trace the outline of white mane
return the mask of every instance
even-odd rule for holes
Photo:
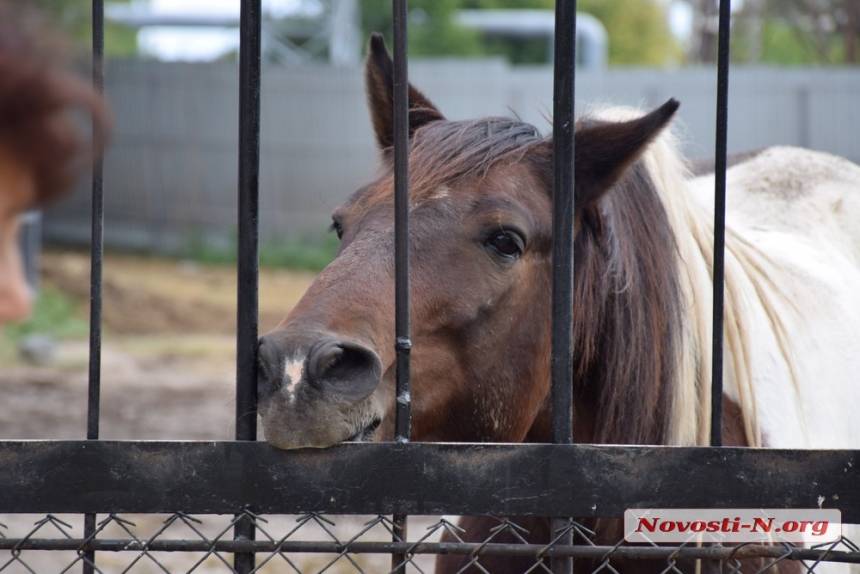
[[[662,132],[643,154],[642,160],[660,196],[676,238],[679,276],[683,291],[686,321],[680,335],[673,413],[669,435],[670,445],[705,445],[709,443],[711,421],[712,331],[714,241],[713,236],[713,179],[709,177],[710,193],[704,180],[692,186],[705,189],[696,194],[691,189],[692,176],[686,163],[680,155],[674,134],[668,129]],[[754,385],[750,305],[757,305],[763,310],[778,346],[779,352],[789,371],[792,387],[798,393],[794,351],[780,313],[793,307],[771,274],[776,265],[727,223],[725,262],[724,321],[724,393],[740,406],[747,443],[752,446],[763,446],[763,440]],[[595,113],[596,118],[614,121],[630,120],[641,115],[640,111],[628,108],[611,108]]]

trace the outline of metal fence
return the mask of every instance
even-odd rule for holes
[[[701,570],[741,572],[741,559],[761,557],[761,569],[805,559],[810,569],[821,561],[860,563],[860,549],[847,539],[820,549],[783,545],[700,546],[694,544],[671,547],[597,542],[587,524],[573,521],[618,518],[626,508],[647,504],[654,508],[816,508],[825,500],[839,500],[844,522],[860,523],[860,452],[722,448],[720,400],[713,401],[711,448],[572,445],[571,384],[573,173],[569,160],[555,163],[554,222],[552,444],[418,444],[409,442],[409,400],[399,401],[396,443],[345,444],[321,451],[280,452],[256,440],[258,199],[260,144],[260,0],[242,0],[239,156],[239,301],[237,343],[236,442],[140,442],[99,440],[100,323],[103,228],[103,187],[98,166],[93,188],[92,297],[88,433],[85,441],[0,441],[0,511],[13,515],[42,514],[33,526],[0,525],[0,572],[68,571],[79,566],[84,572],[207,571],[213,568],[242,573],[277,571],[320,572],[344,565],[347,571],[372,572],[432,569],[422,557],[426,554],[462,556],[462,571],[494,571],[492,564],[523,565],[522,571],[572,572],[574,557],[579,572],[691,572]],[[406,36],[405,1],[395,0],[396,201],[398,397],[407,398],[409,386],[407,229]],[[566,157],[573,157],[574,32],[575,1],[557,4],[554,146]],[[729,1],[721,1],[720,68],[718,80],[717,195],[717,246],[721,243],[726,157]],[[473,542],[448,520],[414,518],[409,515],[467,515],[520,517],[492,519],[483,542]],[[525,533],[538,517],[553,517],[549,544],[530,544]],[[715,261],[715,333],[722,333],[721,261]],[[347,533],[329,514],[371,515],[369,521]],[[722,397],[721,337],[715,337],[714,394]],[[102,4],[94,0],[94,53],[101,57]],[[43,554],[69,555],[63,566],[38,567]],[[364,555],[392,555],[391,561],[367,562]],[[297,514],[285,522],[268,515]],[[173,565],[176,556],[190,556],[189,562]],[[167,514],[154,525],[149,515]],[[449,531],[446,542],[433,537]]]
[[[40,571],[56,571],[73,564],[88,563],[97,550],[96,572],[164,572],[152,561],[180,563],[172,571],[188,571],[199,562],[216,571],[291,571],[284,561],[291,561],[299,572],[318,572],[336,561],[338,572],[381,572],[395,569],[373,555],[395,553],[429,572],[424,554],[462,555],[479,562],[501,555],[524,558],[543,571],[547,558],[565,556],[589,559],[581,571],[631,571],[631,559],[643,559],[654,571],[693,572],[690,559],[718,560],[731,572],[735,561],[760,555],[768,563],[793,559],[859,561],[858,548],[847,540],[818,549],[752,545],[729,547],[666,547],[595,543],[587,526],[570,521],[562,532],[574,534],[574,543],[528,544],[528,517],[554,515],[619,517],[625,509],[646,501],[656,507],[792,508],[816,506],[818,493],[839,495],[845,522],[857,522],[856,470],[857,458],[855,451],[788,451],[772,449],[628,447],[550,445],[350,444],[316,452],[280,452],[259,442],[127,442],[121,441],[53,441],[0,443],[0,460],[5,460],[0,478],[0,508],[7,513],[43,513],[43,517],[13,524],[15,535],[0,537],[0,550],[7,552],[0,566],[14,573],[16,565],[37,563],[47,551],[65,554],[65,562]],[[498,518],[483,542],[439,542],[438,537],[445,530],[466,541],[469,535],[438,515],[519,516],[523,519]],[[410,537],[391,540],[392,514],[422,515],[410,519]],[[89,529],[82,529],[68,513],[98,512],[102,517]],[[257,555],[256,564],[225,566],[231,555]],[[371,515],[357,524],[334,514]],[[235,526],[252,527],[257,536],[233,533]],[[307,513],[289,518],[269,515]],[[180,560],[172,553],[192,553]],[[116,553],[130,555],[119,563]]]

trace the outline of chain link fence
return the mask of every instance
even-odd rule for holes
[[[677,547],[625,543],[601,545],[593,529],[574,521],[545,544],[530,543],[531,532],[518,519],[483,517],[480,532],[469,532],[450,517],[411,517],[408,537],[403,541],[389,516],[349,517],[312,513],[295,516],[260,516],[246,510],[233,516],[217,515],[194,516],[179,512],[171,515],[106,515],[91,535],[84,537],[80,517],[72,515],[6,516],[0,524],[0,573],[78,571],[90,552],[99,552],[91,567],[101,573],[161,573],[198,572],[202,574],[234,572],[233,552],[256,553],[255,573],[340,573],[433,572],[437,554],[446,556],[444,572],[493,572],[492,562],[500,557],[523,565],[523,572],[550,572],[550,557],[575,557],[577,572],[606,572],[645,571],[681,573],[712,572],[820,572],[828,562],[860,563],[860,547],[844,536],[840,542],[806,548],[783,542],[729,546],[699,545],[694,541]],[[244,521],[255,525],[257,540],[233,540],[234,526]],[[573,533],[574,545],[558,544],[569,531]],[[403,563],[392,564],[391,555],[402,556]]]

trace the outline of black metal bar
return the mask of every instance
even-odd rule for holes
[[[401,442],[409,441],[411,428],[410,373],[410,354],[411,348],[410,331],[409,262],[409,182],[408,159],[409,119],[407,53],[407,0],[393,0],[394,28],[393,60],[394,64],[394,161],[395,195],[395,308],[395,348],[397,356],[397,380],[396,441]]]
[[[552,344],[552,442],[566,444],[572,443],[572,362],[573,270],[574,166],[575,141],[574,130],[574,89],[576,1],[559,0],[556,5],[553,132],[554,167],[553,226]]]
[[[88,549],[82,553],[82,570],[83,574],[95,574],[96,570],[95,563],[96,558],[95,555],[96,549]],[[90,513],[84,514],[84,536],[88,538],[92,536],[96,532],[97,524],[97,518],[96,514]]]
[[[411,350],[410,327],[409,256],[409,176],[408,161],[409,127],[408,62],[408,32],[407,28],[408,0],[392,0],[393,18],[393,101],[395,212],[395,341],[396,363],[396,401],[395,440],[399,443],[408,443],[411,434],[410,357]],[[393,514],[393,542],[406,540],[407,517],[404,513]],[[405,572],[406,555],[394,553],[392,557],[392,572]]]
[[[407,539],[407,520],[408,516],[403,514],[394,514],[392,520],[393,524],[392,543],[404,543]],[[391,553],[391,572],[398,572],[402,573],[406,572],[407,555],[406,552],[409,549],[401,549]]]
[[[558,0],[555,9],[553,144],[554,185],[553,189],[552,324],[551,347],[552,443],[569,444],[573,442],[572,380],[573,376],[573,275],[574,257],[573,246],[574,224],[574,162],[575,154],[574,111],[576,49],[576,0]],[[560,544],[572,544],[572,536],[569,518],[553,518],[552,523],[553,538]],[[551,558],[551,569],[554,574],[573,573],[572,558]]]
[[[845,523],[860,523],[860,450],[790,450],[776,449],[520,444],[350,443],[322,450],[281,451],[261,442],[144,442],[96,441],[0,441],[0,513],[156,513],[180,511],[207,514],[230,514],[249,506],[256,513],[293,514],[314,511],[342,514],[483,514],[506,516],[616,517],[643,504],[656,508],[817,508],[820,500],[825,508],[840,508]],[[562,496],[558,493],[588,493],[584,496]]]
[[[261,0],[243,0],[241,16],[239,141],[238,222],[237,347],[236,440],[256,440],[256,393],[258,317],[259,225],[259,161],[260,157],[261,7]]]
[[[714,256],[713,275],[712,389],[711,398],[711,446],[722,446],[722,411],[723,375],[724,283],[726,182],[727,152],[728,99],[730,25],[731,7],[731,0],[720,0],[718,46],[717,97],[715,160]]]
[[[545,547],[537,544],[511,543],[431,543],[364,541],[348,542],[288,540],[280,541],[263,540],[257,541],[156,539],[151,541],[128,539],[40,539],[0,538],[0,550],[75,551],[79,549],[109,552],[210,552],[302,553],[365,554],[401,552],[413,554],[435,554],[487,556],[530,556],[541,555],[597,559],[607,556],[629,559],[665,560],[669,558],[713,560],[742,559],[757,557],[776,559],[805,560],[847,563],[860,563],[860,552],[823,549],[789,548],[781,546],[750,545],[740,546],[661,546],[597,546],[575,545]]]
[[[239,178],[238,184],[237,340],[236,439],[242,441],[256,441],[257,435],[256,401],[257,367],[259,250],[259,186],[261,82],[261,31],[262,21],[261,0],[242,0],[240,18]],[[246,514],[235,525],[234,536],[235,540],[254,540],[256,527]],[[255,567],[254,553],[235,553],[234,568],[240,574],[251,572]]]
[[[89,361],[88,411],[87,426],[87,439],[99,439],[99,413],[101,362],[103,250],[104,211],[103,206],[103,164],[101,152],[96,158],[92,176],[92,194],[91,271]],[[104,23],[103,0],[93,0],[92,9],[92,19],[93,83],[99,92],[104,92]]]
[[[91,241],[90,309],[89,340],[87,439],[96,441],[99,437],[101,365],[102,314],[104,235],[104,213],[103,156],[101,150],[96,150],[95,161],[92,174]],[[92,78],[94,86],[99,93],[104,93],[104,0],[92,0]],[[93,574],[95,570],[95,551],[87,551],[82,556],[82,573]],[[93,512],[84,515],[84,535],[88,537],[95,533],[97,518]],[[95,125],[92,132],[96,133]]]

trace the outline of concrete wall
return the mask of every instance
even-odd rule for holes
[[[115,113],[115,137],[106,158],[105,236],[107,245],[172,251],[195,240],[228,246],[236,228],[238,101],[238,68],[231,64],[186,64],[116,60],[107,66],[107,92]],[[375,170],[376,151],[364,98],[361,69],[319,68],[264,68],[262,93],[261,228],[262,239],[322,233],[329,222],[329,213],[350,192],[370,180]],[[842,155],[860,163],[860,69],[755,69],[735,67],[730,76],[729,152],[776,144],[801,145]],[[511,67],[501,60],[459,61],[411,61],[410,78],[451,119],[516,113],[548,134],[552,97],[552,72],[550,67],[531,68]],[[677,127],[684,142],[682,151],[689,156],[711,155],[714,143],[715,69],[674,70],[622,69],[578,73],[576,80],[577,99],[582,111],[594,104],[658,105],[671,96],[682,101]],[[45,228],[47,239],[86,243],[89,237],[89,189],[84,187],[72,198],[46,213]]]

